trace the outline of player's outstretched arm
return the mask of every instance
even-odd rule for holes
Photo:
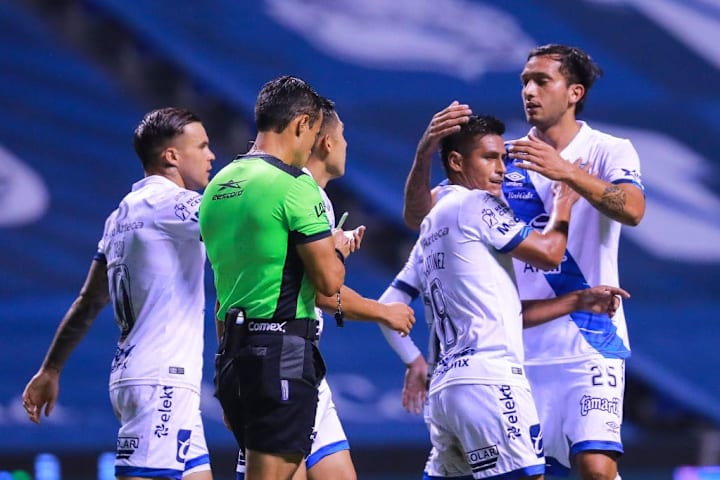
[[[459,131],[462,125],[467,123],[472,112],[468,105],[453,101],[451,104],[433,116],[418,144],[415,157],[406,181],[404,193],[403,218],[408,227],[418,231],[423,219],[432,207],[432,202],[430,186],[430,177],[432,157],[438,149],[442,138]]]
[[[351,288],[343,285],[340,291],[341,304],[345,317],[352,320],[369,321],[374,321],[404,335],[408,334],[415,322],[414,311],[406,304],[397,302],[385,304],[362,296]],[[328,313],[334,313],[337,308],[337,295],[328,296],[317,294],[316,299],[317,306]]]
[[[107,276],[106,264],[99,260],[93,260],[84,284],[78,296],[66,313],[59,325],[42,365],[38,371],[27,384],[22,395],[23,405],[31,421],[39,423],[42,410],[45,406],[45,416],[49,416],[53,409],[59,393],[59,375],[67,360],[72,352],[85,335],[100,312],[110,301]]]
[[[522,301],[523,311],[523,328],[529,328],[552,320],[576,311],[588,311],[594,313],[605,313],[612,317],[619,306],[622,298],[626,299],[630,298],[630,294],[622,288],[603,285],[575,291],[554,298],[538,300],[526,300]]]
[[[530,135],[527,140],[517,140],[512,142],[510,153],[521,161],[517,165],[522,168],[535,171],[553,180],[566,183],[583,197],[599,211],[608,217],[626,225],[635,226],[639,224],[645,212],[645,197],[641,189],[631,183],[613,184],[595,176],[577,162],[573,163],[567,161],[561,157],[555,148],[536,137]],[[631,154],[626,151],[626,155]]]

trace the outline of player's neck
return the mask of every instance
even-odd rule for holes
[[[566,115],[558,122],[550,126],[543,129],[536,127],[535,132],[542,140],[551,145],[558,151],[562,151],[566,147],[567,147],[581,128],[581,126],[572,115]]]
[[[303,167],[296,165],[296,156],[292,149],[292,143],[287,139],[283,133],[277,133],[271,132],[260,132],[258,133],[251,149],[247,154],[265,154],[273,156],[277,158],[287,165],[296,166],[298,169]]]
[[[327,184],[332,178],[330,174],[326,171],[324,163],[311,158],[307,163],[306,168],[310,171],[311,175],[320,188],[325,189]]]
[[[182,188],[186,188],[184,180],[176,168],[171,166],[166,166],[163,168],[151,168],[145,171],[145,177],[154,176],[158,176],[163,177],[169,180],[177,185]]]

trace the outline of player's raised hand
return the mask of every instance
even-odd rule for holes
[[[554,147],[535,136],[529,135],[527,140],[516,140],[512,141],[508,151],[509,156],[517,161],[514,162],[518,167],[537,172],[550,179],[564,182],[571,178],[578,165],[569,162],[562,158],[559,153]]]
[[[403,336],[408,335],[415,322],[414,310],[405,303],[397,302],[392,302],[394,303],[383,304],[384,312],[381,322],[389,328],[398,332]]]
[[[630,298],[630,294],[622,288],[603,285],[598,286],[578,291],[577,310],[589,311],[595,313],[605,313],[612,317],[620,306],[621,298],[627,299]]]
[[[472,112],[468,104],[461,104],[457,101],[453,101],[451,104],[433,116],[421,139],[418,144],[416,156],[431,156],[438,150],[441,139],[451,134],[458,132],[463,124],[467,123]]]

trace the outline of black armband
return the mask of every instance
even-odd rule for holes
[[[345,264],[345,257],[339,249],[335,248],[335,251],[336,255],[343,265]]]

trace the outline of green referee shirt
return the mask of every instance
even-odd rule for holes
[[[296,250],[296,245],[318,240],[331,235],[322,199],[315,181],[301,170],[286,164],[271,155],[241,155],[220,171],[207,186],[199,210],[200,230],[213,271],[219,304],[218,319],[223,320],[229,307],[244,307],[247,317],[271,320],[286,320],[296,318],[315,318],[315,289],[305,274],[303,264]]]

